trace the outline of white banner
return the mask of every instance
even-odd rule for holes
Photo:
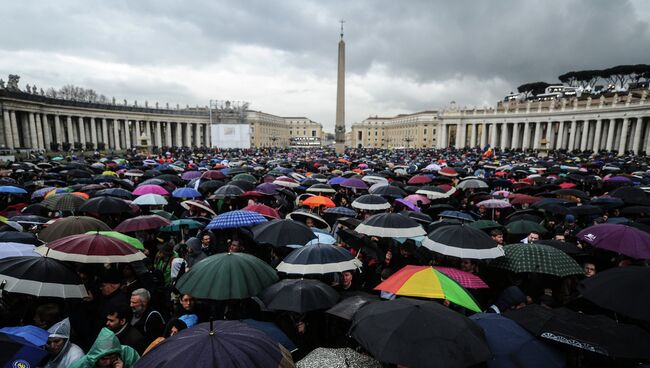
[[[219,148],[250,148],[250,124],[210,124],[212,147]]]

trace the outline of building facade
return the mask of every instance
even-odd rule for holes
[[[14,151],[21,149],[47,151],[76,149],[95,150],[120,150],[136,147],[211,147],[211,118],[209,108],[157,108],[131,106],[126,104],[81,102],[47,97],[41,94],[24,92],[16,88],[12,89],[0,87],[0,149]],[[262,112],[247,110],[245,121],[250,131],[250,147],[289,147],[294,140],[298,145],[320,146],[323,136],[322,125],[304,117],[282,117]]]
[[[375,147],[379,148],[406,147],[416,148],[427,147],[439,148],[452,146],[459,147],[491,146],[502,149],[537,150],[562,149],[588,151],[618,151],[620,155],[627,151],[632,151],[636,154],[650,151],[650,106],[647,101],[648,90],[637,90],[624,95],[602,95],[597,98],[585,97],[549,101],[500,103],[495,108],[473,109],[458,109],[453,102],[447,109],[385,118],[374,117],[352,125],[352,146],[357,147]]]

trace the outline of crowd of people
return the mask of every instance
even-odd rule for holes
[[[561,367],[637,367],[650,362],[650,354],[638,345],[650,341],[650,302],[646,269],[650,256],[650,170],[647,157],[553,151],[543,158],[531,152],[466,149],[349,149],[341,156],[328,149],[176,149],[164,146],[157,155],[130,151],[123,157],[95,154],[45,155],[30,161],[0,162],[0,308],[0,336],[12,335],[11,343],[43,350],[31,366],[54,367],[125,367],[154,365],[178,337],[225,320],[272,324],[273,336],[284,335],[290,343],[282,343],[282,359],[268,366],[347,366],[314,362],[313,355],[323,349],[352,349],[367,366],[425,367],[468,366],[485,367],[548,366],[531,353],[527,361],[501,353],[508,340],[494,338],[486,323],[493,318],[511,319]],[[424,338],[402,347],[381,327],[389,328],[399,311],[374,326],[364,326],[370,308],[388,308],[397,302],[403,308],[433,304],[469,324],[485,349],[468,353],[461,343]],[[274,272],[252,296],[208,297],[227,290],[199,291],[197,274],[211,262],[231,262],[222,255],[245,254]],[[41,280],[38,288],[22,287],[21,278],[9,273],[19,261],[30,257],[53,258],[73,272],[83,290],[82,296],[46,295],[42,291],[55,281]],[[94,252],[92,236],[114,239],[131,247],[129,261],[109,261],[64,248],[75,242],[88,242],[89,252]],[[287,280],[316,281],[324,294],[309,294],[323,300],[307,301],[307,285],[293,291],[301,310],[268,307],[268,300],[280,297],[269,289]],[[544,330],[553,318],[560,320],[570,313],[597,318],[603,323],[633,329],[636,343],[622,329],[598,337],[593,325],[581,325],[568,332]],[[345,262],[308,261],[299,272],[292,262],[307,250],[326,245],[342,251]],[[241,284],[219,285],[237,265],[229,265],[209,278],[207,289],[242,288]],[[422,359],[437,344],[457,344],[448,348],[453,359],[443,355]],[[387,348],[362,332],[373,327],[391,341]],[[27,361],[23,349],[0,354],[6,362]],[[634,270],[637,284],[610,276],[621,269]],[[608,304],[593,296],[594,290],[609,299],[624,292],[631,295]],[[23,331],[28,326],[47,332],[40,341]],[[342,306],[353,309],[347,319],[331,311]],[[28,245],[33,254],[13,253],[17,245]],[[391,330],[406,328],[406,319]],[[442,290],[440,295],[430,292],[435,285]],[[570,330],[572,323],[555,323]],[[403,351],[388,356],[392,348]],[[273,230],[273,241],[264,237]],[[308,301],[320,307],[306,308]],[[424,320],[421,326],[437,326]],[[197,348],[197,354],[211,354]]]

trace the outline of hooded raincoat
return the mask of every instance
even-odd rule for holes
[[[66,340],[65,345],[57,356],[52,356],[44,366],[44,368],[67,368],[74,362],[84,356],[83,350],[78,346],[70,341],[71,328],[69,319],[67,318],[51,326],[48,330],[49,338],[62,338]]]
[[[128,346],[122,346],[117,337],[112,331],[105,327],[103,327],[94,343],[86,355],[69,366],[71,368],[93,368],[98,360],[102,357],[109,354],[119,353],[125,368],[132,367],[139,358],[139,354],[132,348]]]

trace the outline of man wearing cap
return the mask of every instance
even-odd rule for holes
[[[571,214],[566,214],[565,218],[563,223],[556,226],[555,233],[562,233],[565,237],[565,241],[571,242],[575,242],[577,233],[582,230],[577,224],[575,216]]]

